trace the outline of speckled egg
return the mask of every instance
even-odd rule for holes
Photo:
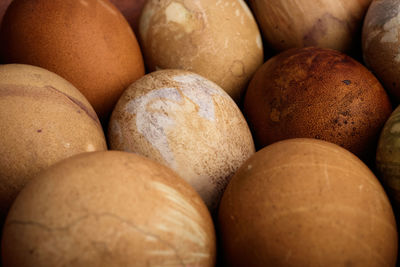
[[[2,246],[3,267],[89,267],[134,266],[187,266],[212,267],[215,263],[215,235],[214,228],[209,212],[199,196],[192,188],[170,169],[138,155],[123,152],[110,151],[87,153],[73,157],[53,166],[40,174],[21,191],[11,209],[3,231]]]
[[[195,1],[173,0],[148,0],[143,10],[140,22],[140,38],[146,65],[149,71],[161,69],[183,69],[192,71],[216,83],[228,93],[235,101],[239,102],[247,83],[256,70],[263,62],[263,48],[261,36],[253,16],[245,2],[241,0],[203,0]]]
[[[400,99],[400,41],[399,37],[400,23],[400,3],[395,0],[373,0],[368,11],[365,20],[363,28],[362,43],[364,60],[367,66],[371,68],[383,84],[385,88],[399,103]]]
[[[271,266],[278,267],[323,266],[329,267],[344,266],[380,267],[385,266],[392,267],[396,266],[398,240],[395,218],[389,201],[382,187],[372,172],[356,157],[346,150],[334,144],[314,139],[292,139],[275,143],[259,151],[243,164],[229,184],[222,198],[219,213],[219,232],[223,254],[228,266]]]
[[[173,169],[194,187],[201,196],[211,211],[215,210],[224,189],[230,178],[243,162],[254,153],[254,143],[247,124],[241,112],[233,100],[216,84],[196,74],[181,70],[163,70],[148,74],[131,85],[123,94],[117,104],[111,116],[108,133],[108,139],[111,149],[133,152],[149,157]]]
[[[42,67],[58,74],[70,82],[83,93],[92,105],[102,121],[106,121],[123,90],[138,78],[144,75],[144,68],[142,56],[138,43],[131,28],[119,10],[107,0],[76,0],[72,1],[58,0],[14,0],[7,11],[4,18],[0,34],[1,40],[1,54],[6,63],[23,63]]]
[[[291,48],[298,47],[315,46],[334,49],[344,52],[359,52],[361,31],[363,19],[371,0],[299,0],[295,1],[279,0],[270,1],[268,0],[249,0],[252,9],[258,21],[264,37],[267,43],[277,51],[282,51]]]
[[[1,135],[0,142],[0,224],[2,224],[8,209],[17,194],[28,181],[40,171],[63,159],[82,152],[103,150],[107,149],[105,138],[101,125],[94,110],[84,96],[71,84],[57,75],[39,67],[24,65],[13,64],[0,66],[0,131]]]
[[[393,198],[393,202],[399,210],[400,206],[400,107],[397,107],[392,114],[386,123],[381,133],[380,138],[378,144],[376,158],[376,165],[379,172],[379,177],[385,186],[389,194],[389,196]]]
[[[375,157],[375,150],[380,131],[392,111],[389,99],[385,91],[375,76],[362,65],[344,54],[334,50],[310,47],[287,50],[267,61],[255,74],[247,90],[244,105],[244,112],[253,131],[255,140],[259,147],[263,147],[274,142],[285,139],[304,137],[320,139],[335,143],[349,150],[370,163]]]

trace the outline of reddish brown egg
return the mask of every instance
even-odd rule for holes
[[[339,266],[355,266],[370,267],[395,266],[397,254],[397,232],[395,218],[389,201],[382,187],[374,175],[357,157],[335,144],[313,139],[292,139],[279,142],[262,149],[245,162],[232,179],[222,198],[219,215],[219,225],[222,248],[228,266],[266,266],[283,267],[316,266],[334,267]]]
[[[317,48],[291,49],[274,57],[265,63],[257,72],[249,85],[244,104],[244,110],[258,146],[262,147],[280,140],[299,137],[306,137],[326,140],[337,144],[364,158],[369,158],[374,152],[379,133],[391,112],[391,105],[387,95],[383,88],[376,78],[362,65],[346,55],[334,50]]]
[[[129,23],[136,33],[138,33],[138,26],[141,12],[147,0],[110,0],[121,12],[125,17]]]
[[[2,19],[8,7],[12,1],[13,0],[1,0],[0,3],[0,24],[1,26]]]
[[[111,110],[125,88],[144,74],[144,67],[141,52],[133,31],[119,10],[107,0],[79,0],[74,1],[56,0],[14,0],[7,11],[3,21],[1,32],[1,53],[6,63],[23,63],[42,67],[58,74],[69,81],[82,92],[92,105],[101,119],[107,118]]]

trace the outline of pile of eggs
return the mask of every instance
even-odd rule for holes
[[[123,266],[396,266],[398,253],[398,232],[396,222],[400,217],[400,102],[400,2],[393,0],[309,0],[295,1],[273,0],[1,0],[0,5],[0,194],[1,260],[3,267]]]

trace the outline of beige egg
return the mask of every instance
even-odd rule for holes
[[[224,256],[229,266],[264,266],[285,267],[316,266],[335,267],[339,266],[382,267],[396,266],[398,242],[396,223],[392,208],[384,190],[372,172],[353,154],[335,144],[313,139],[291,139],[272,144],[257,152],[239,169],[229,184],[222,199],[219,211],[219,235]]]
[[[17,198],[10,211],[3,231],[2,248],[3,267],[110,267],[133,266],[187,266],[210,267],[215,265],[216,245],[214,228],[209,212],[199,196],[189,185],[168,168],[135,154],[115,151],[86,153],[73,157],[53,166],[42,173],[24,188]]]
[[[163,70],[148,74],[131,85],[123,94],[117,104],[111,116],[108,133],[108,139],[111,149],[135,152],[153,159],[170,167],[193,186],[201,196],[212,212],[216,208],[223,191],[230,178],[243,162],[254,153],[254,143],[246,121],[234,101],[216,84],[196,74],[181,70]]]
[[[252,14],[243,0],[222,0],[218,1],[212,0],[186,1],[182,0],[149,0],[143,9],[139,27],[141,43],[146,65],[149,71],[161,69],[183,69],[195,72],[207,78],[221,86],[235,101],[239,101],[247,83],[255,71],[263,62],[263,46],[259,30]]]
[[[9,206],[17,194],[28,181],[40,171],[63,159],[82,152],[103,150],[107,149],[103,131],[96,114],[90,104],[80,92],[68,82],[57,75],[39,67],[14,64],[16,65],[0,65],[0,131],[1,135],[0,142],[0,224],[2,223]]]
[[[37,0],[33,1],[19,0],[13,0],[6,13],[2,25],[0,39],[0,52],[6,63],[18,63],[39,66],[49,70],[61,76],[73,84],[89,101],[97,113],[102,122],[106,122],[116,102],[126,87],[145,74],[142,55],[136,38],[130,26],[118,9],[107,0]]]

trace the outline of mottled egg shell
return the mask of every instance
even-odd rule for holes
[[[1,135],[0,142],[0,224],[2,224],[8,209],[16,195],[28,181],[40,171],[63,159],[82,152],[103,150],[107,149],[105,138],[102,128],[95,112],[89,103],[81,93],[67,81],[57,75],[39,67],[24,65],[12,64],[0,66],[0,131]]]
[[[229,184],[222,198],[219,215],[219,227],[223,253],[230,266],[273,266],[277,267],[304,266],[357,266],[370,267],[395,266],[397,254],[397,234],[395,218],[389,201],[382,187],[374,175],[357,157],[335,144],[313,139],[290,139],[273,144],[257,152],[239,169]]]
[[[151,158],[170,167],[193,186],[201,196],[211,211],[215,210],[224,189],[230,178],[243,162],[254,153],[254,143],[247,124],[241,112],[233,100],[216,84],[196,74],[181,70],[163,70],[148,74],[131,85],[120,98],[111,116],[108,133],[108,139],[111,149],[121,150],[138,153]]]
[[[221,86],[234,100],[238,102],[249,80],[256,70],[263,62],[263,47],[259,30],[252,14],[243,0],[224,0],[220,1],[210,0],[189,1],[179,0],[148,0],[143,10],[140,22],[140,38],[146,65],[149,71],[161,69],[184,69],[197,73]]]
[[[214,266],[216,249],[214,227],[208,210],[196,192],[177,175],[168,168],[135,154],[115,151],[87,153],[68,159],[51,167],[29,183],[18,196],[10,211],[3,231],[2,248],[3,267],[54,267],[58,266],[71,267],[149,266],[187,266],[210,267]]]
[[[296,1],[276,0],[272,1],[262,0],[249,0],[250,4],[259,24],[266,42],[277,51],[282,51],[291,48],[298,47],[315,46],[329,48],[339,50],[343,52],[359,51],[359,38],[361,31],[363,19],[371,0],[306,0]]]
[[[102,120],[106,120],[113,107],[124,89],[135,80],[144,75],[144,67],[141,52],[134,34],[128,23],[118,9],[107,0],[78,0],[74,1],[56,0],[14,0],[7,11],[3,23],[1,33],[1,53],[7,63],[21,63],[39,66],[54,72],[66,79],[79,89],[89,101]]]
[[[265,63],[253,77],[246,94],[244,106],[244,111],[254,135],[256,143],[261,147],[283,139],[303,137],[320,139],[335,143],[349,150],[364,159],[374,158],[376,145],[381,129],[392,111],[388,96],[376,78],[362,65],[346,55],[334,50],[310,47],[288,50],[274,57]]]
[[[378,144],[376,158],[376,165],[379,172],[379,177],[385,186],[388,192],[389,196],[393,198],[393,202],[396,206],[396,208],[400,208],[400,107],[397,107],[392,114],[386,123],[381,133],[380,138]]]
[[[400,29],[400,6],[398,1],[392,0],[381,0],[372,2],[365,18],[363,29],[362,40],[363,54],[366,65],[371,68],[383,84],[386,90],[397,99],[398,103],[400,100],[400,40],[398,37],[398,32]]]
[[[110,2],[114,4],[121,12],[125,17],[129,23],[136,33],[138,33],[139,21],[141,12],[147,0],[133,0],[135,1],[129,0],[110,0]]]

